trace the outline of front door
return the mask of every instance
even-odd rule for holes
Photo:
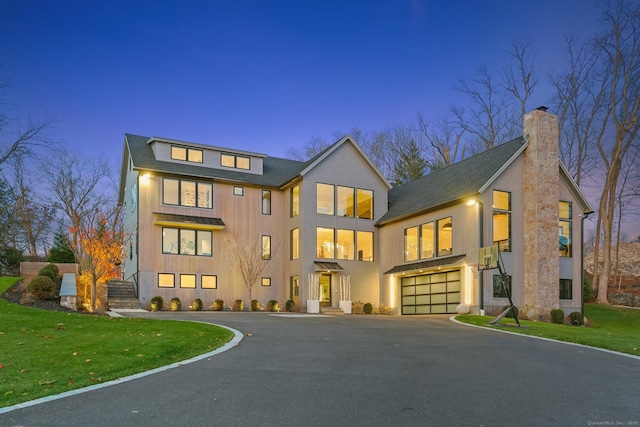
[[[320,306],[325,307],[331,307],[331,274],[320,274],[319,280],[320,296]]]

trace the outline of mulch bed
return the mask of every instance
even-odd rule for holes
[[[83,311],[76,311],[60,305],[59,302],[59,298],[48,300],[37,300],[33,298],[27,298],[25,286],[22,286],[22,281],[18,281],[11,287],[4,292],[0,297],[10,302],[21,305],[46,310],[64,312],[83,313]]]

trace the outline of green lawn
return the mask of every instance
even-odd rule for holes
[[[593,304],[585,304],[585,315],[590,326],[584,327],[529,321],[521,321],[522,328],[516,327],[514,319],[503,319],[498,323],[503,326],[492,326],[487,323],[494,318],[490,316],[468,315],[460,315],[455,318],[462,322],[480,326],[499,329],[529,335],[537,336],[562,341],[582,344],[640,356],[640,310]]]
[[[216,326],[198,323],[140,319],[118,318],[41,310],[14,304],[0,298],[0,407],[7,406],[123,377],[173,363],[211,351],[230,341],[234,337],[230,331]],[[0,295],[20,279],[0,277]]]

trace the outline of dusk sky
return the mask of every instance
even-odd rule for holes
[[[284,157],[288,147],[299,146],[314,136],[333,142],[332,132],[348,132],[355,127],[367,132],[392,126],[414,124],[418,111],[428,117],[444,114],[449,104],[461,102],[453,88],[459,78],[471,78],[481,64],[496,70],[505,62],[505,52],[516,39],[531,38],[542,74],[563,66],[564,34],[571,33],[586,37],[594,33],[598,13],[591,0],[481,1],[374,0],[366,1],[64,1],[3,0],[0,4],[0,76],[12,79],[3,96],[23,119],[53,116],[60,119],[53,136],[84,154],[102,153],[117,162],[121,154],[124,133],[157,136],[254,151]],[[549,93],[541,86],[530,108],[547,103]]]

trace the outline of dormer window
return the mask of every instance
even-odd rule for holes
[[[232,168],[248,170],[250,169],[250,158],[248,157],[230,154],[221,154],[220,160],[221,166]]]
[[[191,162],[198,163],[203,163],[203,151],[199,149],[196,149],[179,146],[171,146],[171,158],[174,160],[178,160]]]

